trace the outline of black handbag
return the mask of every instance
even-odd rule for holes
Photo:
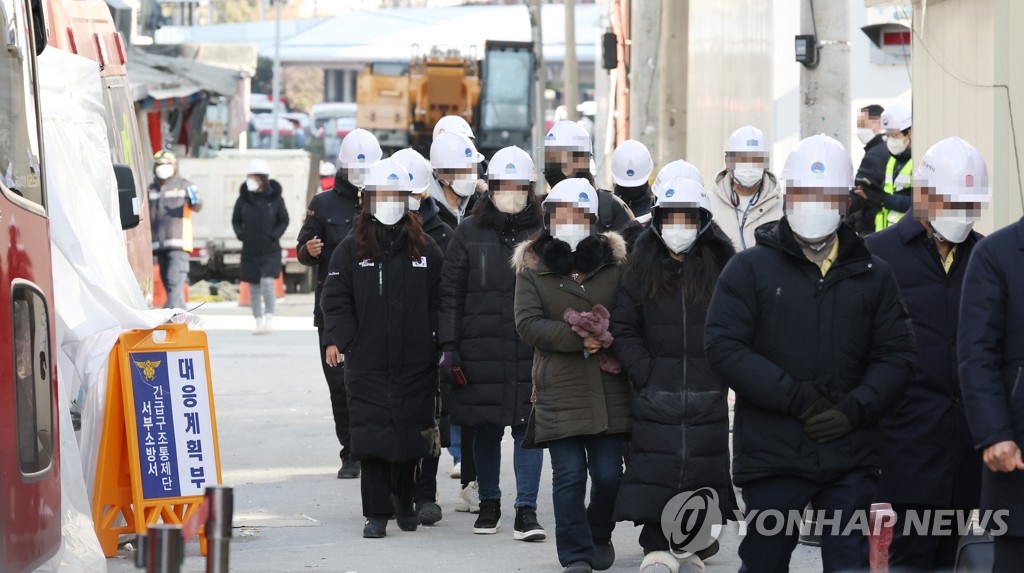
[[[959,540],[954,568],[954,573],[992,573],[994,564],[994,543],[991,535],[987,533],[978,531],[965,535]]]

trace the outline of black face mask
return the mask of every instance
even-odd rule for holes
[[[544,176],[549,186],[553,187],[568,177],[562,172],[561,166],[552,166],[550,165],[545,167],[544,172]]]
[[[645,184],[639,187],[626,187],[618,185],[615,185],[614,190],[615,194],[622,198],[627,202],[633,202],[647,195],[649,191],[649,186]]]

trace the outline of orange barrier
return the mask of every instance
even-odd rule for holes
[[[166,291],[161,279],[161,276],[158,264],[153,264],[153,308],[163,308],[166,303],[167,299]],[[184,286],[184,299],[187,303],[189,299],[189,286],[187,282]]]
[[[248,282],[242,281],[240,285],[238,302],[238,306],[243,307],[250,306],[250,288]],[[285,287],[283,277],[283,272],[275,279],[275,294],[276,298],[283,298],[285,295]]]

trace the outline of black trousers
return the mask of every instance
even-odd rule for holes
[[[902,573],[951,572],[955,563],[959,537],[965,533],[945,535],[921,535],[912,527],[907,528],[909,511],[921,512],[938,510],[943,508],[915,505],[892,504],[897,517],[896,525],[893,530],[893,536],[889,551],[889,570]],[[953,523],[959,523],[961,519],[968,523],[970,510],[960,510],[967,516],[955,519]]]
[[[326,350],[323,343],[324,329],[321,325],[318,329],[318,339],[320,343],[320,353],[323,370],[329,391],[336,434],[340,445],[340,457],[343,459],[347,457],[351,446],[350,421],[345,383],[345,368],[343,363],[335,367],[328,366],[326,359]]]
[[[1024,537],[998,536],[994,536],[994,560],[993,573],[1014,573],[1020,571],[1024,562]]]
[[[428,456],[421,460],[421,470],[416,484],[415,501],[420,502],[428,501],[432,502],[436,502],[437,498],[437,476],[439,465],[439,457]]]
[[[378,458],[369,457],[361,459],[361,489],[363,512],[364,517],[388,517],[396,511],[391,495],[394,495],[401,504],[412,503],[419,471],[419,461],[405,462],[390,462]]]
[[[460,426],[461,430],[461,483],[463,488],[472,482],[477,481],[477,475],[475,463],[474,444],[474,440],[475,432],[473,427],[467,426]]]
[[[832,483],[824,484],[801,478],[788,476],[773,476],[742,484],[742,493],[748,515],[752,512],[779,511],[783,520],[792,512],[802,512],[809,502],[817,510],[831,515],[835,512],[843,512],[837,530],[843,532],[852,519],[854,510],[869,512],[877,480],[877,472],[870,470],[857,470]],[[765,519],[765,526],[769,531],[759,532],[758,521],[755,517],[748,525],[738,552],[742,562],[740,573],[771,573],[788,571],[791,555],[798,541],[799,532],[783,526],[773,534],[769,534],[777,522],[773,519]],[[824,573],[869,570],[868,538],[858,529],[847,535],[830,535],[830,529],[823,531],[821,552]]]

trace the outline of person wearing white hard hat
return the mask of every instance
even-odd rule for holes
[[[658,173],[651,187],[652,194],[656,197],[667,190],[672,182],[679,177],[697,182],[703,188],[704,184],[703,179],[697,168],[684,160],[675,160],[664,166]],[[651,220],[651,212],[639,216],[620,231],[627,244],[628,252],[632,252],[633,246],[644,231],[649,227]]]
[[[649,180],[654,168],[654,164],[649,151],[641,142],[634,140],[627,140],[618,146],[613,153],[611,170],[614,183],[614,194],[627,205],[635,217],[639,218],[650,214],[654,199],[654,195],[651,191]]]
[[[418,152],[410,147],[396,152],[390,157],[407,169],[412,191],[409,196],[409,211],[419,216],[425,232],[438,244],[442,252],[446,252],[454,232],[439,216],[440,208],[429,194],[428,187],[433,176],[429,162]],[[427,456],[422,460],[416,488],[415,507],[420,525],[432,525],[443,519],[443,513],[437,502],[437,476],[440,457]],[[450,427],[448,423],[450,398],[442,387],[442,401],[440,426],[442,447],[450,447]]]
[[[801,141],[788,157],[782,174],[786,190],[785,216],[779,222],[758,228],[756,246],[736,254],[721,275],[708,313],[705,344],[713,371],[735,392],[733,482],[741,489],[746,511],[800,513],[811,503],[822,534],[822,558],[825,572],[868,570],[866,525],[880,467],[878,422],[904,399],[916,358],[910,321],[891,267],[866,249],[863,239],[840,219],[854,180],[851,159],[841,143],[820,134]],[[752,572],[786,571],[800,532],[750,526],[739,547],[743,570]]]
[[[152,246],[154,261],[159,265],[160,279],[168,296],[164,308],[185,309],[184,293],[188,278],[190,253],[194,246],[194,240],[191,217],[193,212],[199,212],[203,205],[197,188],[178,171],[176,157],[170,151],[160,150],[154,154],[154,178],[148,188]]]
[[[249,284],[251,307],[255,321],[254,335],[273,331],[273,318],[276,297],[275,281],[282,271],[282,262],[280,240],[288,226],[289,218],[279,182],[270,178],[270,166],[264,159],[254,159],[248,165],[245,181],[240,188],[233,212],[232,223],[235,235],[242,242],[240,280]]]
[[[959,512],[962,522],[969,522],[971,511],[979,506],[982,460],[974,445],[960,393],[956,359],[957,317],[960,307],[965,273],[973,251],[981,235],[971,229],[991,197],[986,165],[978,150],[963,140],[954,137],[942,140],[926,152],[915,173],[913,215],[904,217],[888,229],[865,238],[868,248],[892,267],[913,321],[917,352],[914,380],[900,407],[881,420],[884,437],[879,446],[882,470],[876,501],[891,503],[899,523],[908,523],[914,512],[933,511]],[[897,526],[889,551],[889,568],[895,571],[953,571],[961,534],[921,535]]]
[[[899,221],[912,208],[912,176],[913,172],[911,143],[912,137],[912,118],[910,109],[900,105],[894,105],[885,110],[881,117],[881,123],[886,132],[886,143],[890,156],[886,165],[883,183],[883,193],[880,197],[881,207],[875,218],[875,232],[880,231]]]
[[[776,221],[783,216],[783,204],[782,191],[775,174],[769,170],[769,144],[763,132],[752,126],[744,126],[732,133],[725,147],[725,167],[716,177],[714,185],[710,190],[711,208],[716,221],[739,251],[755,246],[755,231],[761,225]]]
[[[554,123],[546,135],[544,144],[545,152],[544,178],[551,189],[560,182],[569,178],[583,178],[595,186],[595,181],[590,169],[592,154],[592,143],[590,134],[577,122],[562,120]],[[610,231],[621,232],[635,218],[626,203],[612,192],[598,189],[596,194],[599,201],[598,210],[598,222],[600,231],[605,232]]]
[[[403,531],[415,531],[420,523],[414,504],[416,478],[421,458],[439,456],[436,414],[438,387],[438,348],[435,337],[440,299],[439,285],[444,253],[424,231],[419,218],[409,213],[409,195],[412,189],[408,173],[398,161],[384,158],[369,169],[365,179],[364,206],[351,233],[333,253],[321,302],[325,319],[324,343],[329,364],[336,364],[346,355],[346,383],[351,421],[351,455],[361,461],[361,488],[365,538],[384,538],[390,514]]]
[[[442,219],[453,229],[458,227],[466,213],[471,210],[477,199],[477,185],[479,178],[479,165],[483,158],[471,140],[464,135],[449,130],[433,139],[430,150],[430,163],[436,180],[437,192],[431,189],[430,193],[440,205]]]
[[[558,558],[566,573],[584,573],[611,568],[616,555],[612,543],[615,501],[623,470],[623,444],[631,426],[631,393],[628,380],[610,348],[614,340],[608,329],[609,315],[615,311],[616,295],[626,256],[626,245],[621,236],[613,232],[599,233],[597,192],[587,179],[571,178],[554,185],[543,204],[545,226],[534,238],[518,245],[512,261],[516,274],[514,312],[516,328],[523,341],[534,348],[533,368],[534,404],[525,445],[548,448],[552,470],[552,488]],[[588,475],[591,479],[589,506],[586,498]]]
[[[321,192],[333,189],[335,177],[337,170],[334,164],[328,161],[320,161],[319,169],[319,173],[321,185]]]
[[[682,548],[671,544],[660,516],[674,495],[709,488],[716,493],[722,515],[733,516],[736,504],[730,477],[728,390],[711,371],[703,346],[704,321],[718,276],[736,251],[728,237],[714,224],[708,196],[698,182],[679,175],[659,189],[650,226],[641,235],[630,253],[611,323],[615,351],[637,394],[633,408],[632,452],[616,502],[615,520],[630,521],[642,526],[639,542],[645,554],[640,573],[675,570],[680,564],[672,551],[682,555]],[[694,567],[718,551],[718,545],[708,538],[685,561]],[[657,403],[642,396],[658,396]],[[697,410],[687,404],[701,404]]]
[[[462,135],[472,140],[476,139],[475,138],[472,128],[469,124],[463,117],[456,115],[449,115],[441,118],[434,126],[432,135],[434,139],[440,135],[447,132]]]
[[[515,274],[508,263],[516,247],[541,229],[541,206],[535,192],[537,175],[530,155],[517,147],[505,147],[494,154],[487,170],[488,190],[457,230],[446,255],[443,275],[439,338],[443,351],[442,378],[452,383],[452,421],[463,430],[472,429],[480,511],[472,530],[477,534],[495,534],[499,528],[501,512],[500,470],[502,439],[508,426],[513,437],[516,484],[514,540],[539,541],[547,537],[537,518],[537,499],[543,463],[542,450],[522,448],[531,407],[533,349],[519,339],[513,319]]]
[[[338,159],[340,167],[335,175],[332,189],[315,195],[309,203],[303,223],[297,238],[297,253],[300,263],[317,268],[317,280],[314,295],[314,326],[318,328],[319,341],[323,341],[324,331],[323,312],[321,308],[321,295],[328,273],[328,264],[336,247],[349,235],[360,209],[360,195],[366,173],[370,166],[382,157],[380,146],[375,137],[367,130],[357,129],[352,131],[343,139]],[[336,435],[340,446],[339,455],[342,464],[336,475],[340,479],[356,479],[360,476],[359,462],[349,457],[350,433],[345,384],[344,357],[340,357],[334,364],[329,364],[324,350],[326,346],[320,343],[322,369],[328,386]]]
[[[1024,217],[980,240],[975,246],[967,265],[960,309],[957,348],[961,392],[975,448],[982,453],[983,464],[980,512],[981,516],[1004,515],[1002,521],[997,517],[984,526],[994,540],[994,572],[1018,571],[1024,559],[1024,462],[1021,451],[1024,438],[1024,290]],[[969,196],[988,189],[988,179],[978,176],[984,164],[980,154],[969,154],[957,161],[955,148],[944,151],[942,157],[947,162],[940,185],[946,189],[960,190],[958,194]],[[955,219],[963,215],[948,214],[946,237],[954,235]]]

